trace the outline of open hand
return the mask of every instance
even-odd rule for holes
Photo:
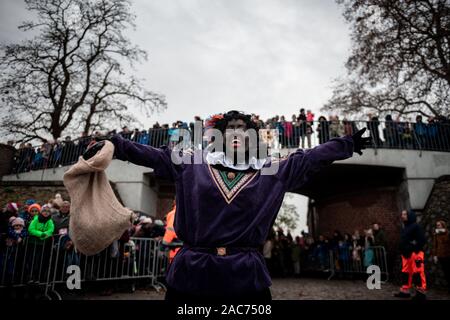
[[[362,150],[367,148],[367,147],[371,146],[372,142],[372,138],[370,137],[362,137],[367,128],[363,128],[357,132],[353,135],[352,136],[354,144],[354,152],[358,153],[359,155],[363,155]]]

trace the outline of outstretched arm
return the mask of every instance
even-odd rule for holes
[[[331,164],[337,160],[343,160],[351,157],[354,151],[361,155],[363,150],[367,147],[370,142],[370,138],[362,138],[365,128],[356,133],[352,136],[346,136],[338,138],[334,138],[312,149],[304,151],[300,149],[289,155],[287,159],[281,161],[277,175],[280,180],[285,184],[287,192],[294,190],[305,184],[311,177],[322,169]]]
[[[104,137],[105,140],[109,140],[113,143],[115,148],[114,153],[115,157],[120,160],[128,161],[134,164],[147,167],[154,169],[156,175],[169,180],[175,180],[177,175],[177,169],[171,159],[171,150],[164,146],[160,148],[155,148],[147,145],[143,145],[123,138],[118,134],[111,137]],[[88,149],[83,156],[86,159],[88,159],[96,154],[103,146],[104,142],[100,141],[95,144]]]

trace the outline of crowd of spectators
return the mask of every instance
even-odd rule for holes
[[[68,233],[70,213],[70,202],[63,200],[58,193],[55,198],[45,203],[40,204],[33,199],[28,199],[22,204],[11,202],[6,204],[0,213],[0,271],[4,279],[11,281],[18,281],[19,279],[11,277],[20,277],[21,281],[26,281],[31,284],[35,282],[40,283],[43,279],[42,264],[48,259],[53,239],[57,238],[62,248],[68,252],[73,253],[73,244],[70,240]],[[23,280],[25,272],[28,278]]]
[[[106,249],[86,263],[87,257],[77,253],[69,234],[70,220],[70,202],[62,198],[60,194],[56,194],[54,198],[40,203],[33,199],[28,199],[22,204],[11,202],[6,204],[0,212],[0,287],[15,283],[31,285],[45,283],[51,263],[56,261],[55,274],[64,274],[63,269],[70,265],[80,265],[85,267],[84,272],[90,274],[89,280],[94,280],[98,277],[111,280],[140,274],[145,275],[153,264],[152,259],[157,257],[153,251],[153,247],[138,240],[155,239],[159,244],[166,231],[166,221],[135,213],[133,225]],[[386,266],[390,249],[387,240],[387,235],[379,222],[375,222],[363,230],[355,230],[351,233],[336,230],[331,234],[320,234],[317,238],[303,231],[294,238],[290,232],[285,232],[280,228],[271,230],[261,250],[272,277],[286,277],[334,273],[341,277],[346,274],[364,276],[366,268],[371,265]],[[450,240],[445,222],[439,219],[436,224],[431,251],[435,263],[440,262],[450,285]],[[97,282],[97,289],[101,289],[102,293],[108,295],[117,289],[118,283]],[[168,249],[163,246],[157,247],[162,252]],[[53,251],[53,261],[50,255]]]
[[[420,114],[413,121],[403,120],[398,117],[394,120],[391,115],[386,115],[383,122],[376,116],[369,114],[367,120],[361,121],[355,121],[344,118],[342,120],[337,116],[332,116],[327,119],[324,115],[315,120],[315,116],[310,110],[300,109],[299,114],[293,114],[289,120],[284,116],[276,116],[264,121],[257,114],[251,115],[258,129],[260,137],[268,146],[270,150],[278,150],[282,148],[309,148],[327,141],[332,138],[347,135],[351,135],[366,126],[369,134],[373,139],[373,146],[377,148],[390,148],[432,150],[450,151],[450,119],[444,116],[436,117],[429,117],[425,122]],[[45,168],[51,168],[74,163],[96,137],[108,133],[96,131],[91,136],[83,135],[76,139],[66,135],[63,141],[53,141],[44,140],[40,146],[35,147],[30,143],[21,143],[16,151],[15,172],[21,172]],[[197,137],[193,134],[195,121],[203,125],[203,120],[197,115],[192,122],[176,121],[172,125],[155,123],[149,130],[131,129],[125,126],[120,131],[112,130],[107,134],[114,134],[118,133],[127,139],[143,144],[158,147],[165,145],[171,147],[185,139],[179,129],[184,129],[190,132],[191,146],[197,147],[206,146],[208,137]],[[194,138],[200,140],[194,142]],[[8,142],[13,146],[13,142]]]
[[[70,202],[62,199],[61,195],[57,194],[54,198],[46,202],[38,202],[32,198],[21,204],[12,202],[5,205],[0,213],[0,274],[6,276],[12,272],[11,268],[24,271],[29,278],[25,280],[30,283],[42,281],[40,272],[41,264],[46,261],[51,250],[56,248],[62,251],[66,265],[81,263],[69,235],[70,209]],[[375,246],[386,247],[386,237],[384,232],[376,222],[370,227],[361,233],[356,229],[353,234],[336,231],[329,237],[322,234],[316,239],[309,234],[304,232],[300,235],[293,238],[290,232],[285,233],[282,229],[273,230],[261,250],[265,258],[270,271],[273,276],[285,276],[300,275],[300,271],[325,271],[331,267],[330,263],[343,267],[352,263],[358,263],[361,267],[373,264],[374,255],[371,248]],[[165,221],[152,218],[148,216],[135,214],[135,218],[133,226],[123,234],[121,238],[109,248],[111,256],[120,256],[126,252],[125,248],[130,242],[130,238],[152,238],[160,241],[164,235],[166,225]],[[27,241],[34,253],[23,257],[23,262],[17,255]],[[330,262],[330,250],[338,262]],[[27,261],[32,255],[33,261]]]
[[[62,199],[61,194],[56,194],[55,198],[45,202],[38,202],[31,198],[21,204],[14,202],[7,203],[0,212],[0,287],[13,283],[32,285],[41,284],[47,282],[47,271],[51,264],[51,253],[54,258],[59,251],[57,268],[64,269],[70,265],[85,265],[84,261],[80,261],[84,256],[77,253],[69,234],[70,218],[70,202]],[[136,260],[147,264],[141,268],[149,268],[149,252],[143,252],[145,248],[136,248],[137,238],[149,238],[157,240],[161,240],[165,233],[166,223],[160,219],[153,219],[148,216],[135,213],[134,223],[130,229],[125,231],[119,240],[115,241],[95,259],[95,268],[89,271],[93,277],[112,278],[138,271],[131,269]],[[136,255],[145,254],[147,258],[147,262],[142,259],[129,260],[131,247]],[[98,274],[100,268],[109,274]],[[152,250],[152,246],[146,246],[145,250]],[[65,275],[64,271],[57,271],[57,274]],[[106,292],[112,289],[106,287]]]
[[[383,261],[375,261],[386,258],[379,253],[386,249],[387,244],[385,231],[381,228],[379,223],[373,223],[370,227],[362,231],[356,230],[352,234],[348,233],[343,233],[336,229],[331,236],[321,234],[316,238],[302,230],[301,235],[293,237],[290,232],[285,233],[280,227],[277,231],[272,230],[263,247],[263,254],[270,272],[274,276],[286,277],[287,276],[300,276],[301,274],[315,272],[319,271],[328,272],[333,268],[336,273],[353,272],[362,272],[368,267],[376,262],[381,263]]]
[[[54,198],[46,202],[38,202],[33,199],[26,200],[23,204],[12,202],[6,204],[0,212],[0,271],[3,281],[24,282],[31,284],[45,281],[46,274],[42,272],[42,266],[49,262],[49,255],[52,250],[60,250],[61,265],[80,265],[80,256],[76,251],[69,235],[70,215],[70,202],[62,199],[61,195],[57,194]],[[337,230],[330,236],[320,235],[316,238],[302,231],[301,235],[293,237],[290,232],[285,233],[281,228],[272,231],[261,249],[271,275],[275,277],[298,276],[304,272],[319,271],[328,271],[333,267],[338,273],[348,267],[354,270],[356,265],[361,268],[374,264],[375,255],[373,251],[374,247],[386,247],[386,236],[384,231],[377,222],[362,232],[355,230],[353,234],[343,233]],[[130,239],[143,238],[151,238],[162,241],[166,227],[165,221],[142,215],[135,214],[135,219],[131,228],[125,231],[121,238],[113,243],[107,250],[107,260],[97,260],[98,265],[111,264],[112,257],[123,261],[127,256],[127,250],[130,246]],[[124,273],[122,269],[116,269],[115,273]],[[141,263],[145,259],[136,259]],[[27,242],[28,249],[23,249]]]

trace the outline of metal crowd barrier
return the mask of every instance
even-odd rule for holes
[[[76,251],[65,236],[60,237],[56,236],[45,241],[29,237],[19,244],[6,246],[6,250],[0,250],[0,289],[31,286],[40,290],[47,299],[62,299],[59,289],[66,288],[71,273],[67,273],[70,266],[78,268],[80,284],[90,282],[118,280],[131,280],[132,290],[135,290],[135,281],[142,279],[148,279],[151,286],[158,290],[165,289],[163,282],[169,264],[168,251],[161,249],[161,241],[150,238],[132,238],[126,243],[115,242],[110,246],[97,255],[87,256]],[[351,248],[317,251],[311,253],[302,267],[302,272],[317,271],[329,274],[329,280],[336,276],[352,275],[361,275],[366,274],[367,266],[376,265],[380,268],[382,282],[387,282],[389,278],[386,250],[380,246],[374,246],[354,252]]]
[[[380,148],[440,151],[450,152],[450,124],[442,122],[422,123],[397,122],[392,121],[321,121],[305,122],[301,124],[285,126],[280,126],[274,129],[260,129],[260,137],[269,147],[269,152],[277,152],[281,149],[311,148],[323,143],[335,137],[354,134],[358,129],[368,128],[364,136],[372,136],[372,146],[375,150]],[[77,139],[53,143],[48,142],[37,146],[28,145],[17,150],[14,174],[32,170],[50,169],[75,163],[95,137],[82,137]],[[122,134],[123,137],[141,144],[157,147],[164,145],[171,147],[181,144],[185,148],[203,148],[207,145],[206,137],[195,137],[190,129],[185,128],[177,129],[160,128]]]
[[[351,248],[347,248],[343,250],[338,249],[330,251],[332,273],[329,279],[337,275],[339,276],[350,275],[358,275],[367,274],[367,267],[374,264],[380,268],[381,278],[381,282],[387,282],[389,279],[386,249],[381,246],[373,246],[366,249],[355,251]]]
[[[123,280],[132,280],[131,287],[135,291],[135,280],[148,279],[151,285],[158,291],[165,287],[161,280],[165,275],[165,269],[160,266],[165,264],[164,260],[168,260],[168,252],[160,250],[160,241],[150,238],[132,238],[127,243],[121,244],[116,241],[110,246],[97,255],[91,256],[84,255],[72,249],[67,250],[64,245],[64,240],[62,237],[55,246],[55,258],[52,264],[52,276],[46,289],[46,296],[54,295],[59,299],[62,299],[57,288],[66,286],[66,282],[69,276],[66,269],[70,266],[78,266],[80,271],[80,283],[100,281]]]
[[[25,239],[20,245],[7,246],[5,250],[0,250],[0,289],[32,286],[39,289],[44,298],[62,300],[60,289],[67,288],[67,283],[73,271],[74,267],[78,269],[78,280],[81,285],[88,282],[119,280],[130,280],[131,289],[135,291],[135,281],[145,279],[149,280],[149,284],[157,290],[165,289],[163,282],[168,265],[168,251],[161,250],[161,241],[149,238],[132,238],[126,243],[115,242],[110,246],[97,255],[87,256],[76,251],[65,236],[60,237],[56,236],[41,242],[34,242],[31,238]],[[68,272],[70,266],[72,272]]]
[[[17,244],[6,244],[5,250],[0,250],[0,288],[33,286],[38,288],[47,286],[51,275],[49,267],[53,258],[55,241],[52,237],[45,240],[30,237]]]
[[[333,252],[327,249],[322,251],[323,250],[314,249],[313,251],[306,255],[304,259],[301,263],[301,273],[309,273],[313,272],[315,273],[319,272],[328,275],[327,279],[331,279],[334,275],[335,270],[334,269],[333,256]]]
[[[169,251],[156,250],[156,259],[153,260],[155,266],[153,270],[154,270],[154,275],[153,279],[156,281],[159,279],[164,278],[166,274],[167,270],[169,266]]]

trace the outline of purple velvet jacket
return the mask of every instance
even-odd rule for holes
[[[353,153],[353,141],[350,136],[335,138],[310,150],[298,150],[279,162],[278,172],[272,175],[262,175],[260,171],[236,172],[235,178],[230,178],[216,167],[209,165],[205,161],[201,164],[174,164],[171,160],[171,150],[165,147],[155,148],[126,140],[117,135],[111,139],[115,146],[116,158],[154,169],[154,173],[159,177],[172,180],[176,187],[176,201],[177,209],[174,225],[178,238],[191,246],[206,247],[257,247],[263,244],[274,222],[286,192],[294,190],[305,184],[312,175],[335,160],[341,160],[351,157]],[[177,254],[169,268],[166,279],[168,284],[179,291],[202,294],[222,293],[227,294],[265,289],[271,285],[271,280],[262,254],[256,250],[238,252],[224,256],[183,247]]]

